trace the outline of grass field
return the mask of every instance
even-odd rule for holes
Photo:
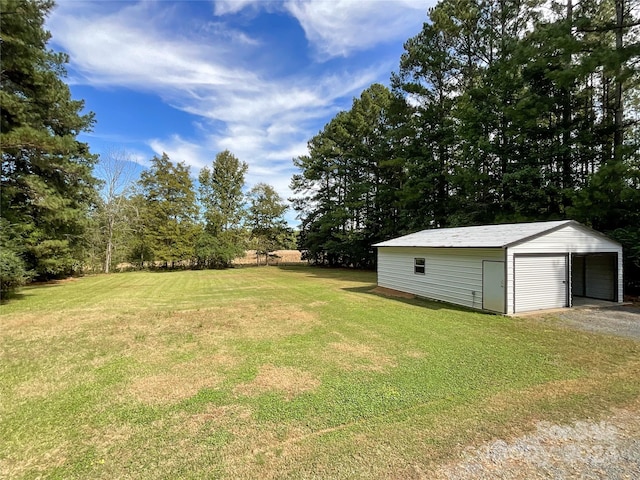
[[[302,267],[266,267],[225,270],[103,275],[26,288],[20,297],[0,306],[0,478],[420,478],[462,449],[497,436],[514,436],[529,430],[537,420],[563,421],[605,415],[612,407],[636,404],[640,393],[640,343],[559,328],[551,317],[518,319],[481,314],[422,300],[389,298],[372,293],[376,274]]]

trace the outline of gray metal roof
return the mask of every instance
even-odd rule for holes
[[[554,221],[527,223],[488,225],[465,227],[434,229],[428,229],[375,244],[374,247],[456,247],[463,248],[474,247],[478,248],[505,247],[523,240],[543,234],[549,231],[561,228],[569,224],[581,225],[571,220],[563,220],[561,221]]]

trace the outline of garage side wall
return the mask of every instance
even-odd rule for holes
[[[567,254],[612,253],[618,253],[618,271],[617,276],[618,300],[622,301],[623,276],[622,269],[622,248],[619,244],[592,232],[588,229],[583,229],[575,225],[568,225],[563,228],[517,244],[509,246],[507,250],[506,286],[507,290],[507,313],[514,313],[514,255],[519,254]]]
[[[482,292],[483,260],[504,261],[504,251],[500,248],[435,248],[413,247],[378,247],[378,285],[384,287],[424,297],[478,309],[482,309]],[[416,258],[425,258],[424,274],[414,273],[414,262]]]

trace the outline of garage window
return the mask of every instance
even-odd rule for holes
[[[424,275],[425,273],[425,258],[414,258],[414,273]]]

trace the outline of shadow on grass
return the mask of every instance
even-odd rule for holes
[[[409,305],[421,307],[430,310],[445,310],[459,312],[484,314],[487,315],[496,315],[494,313],[471,308],[430,299],[419,297],[409,298],[405,298],[398,296],[386,294],[376,291],[376,285],[370,286],[344,288],[343,290],[355,293],[365,294],[387,299]]]
[[[22,300],[31,295],[26,293],[20,292],[13,292],[7,293],[3,292],[0,297],[0,305],[5,305],[10,303],[14,301],[18,301]]]
[[[329,279],[335,279],[350,282],[372,282],[368,285],[355,287],[345,287],[341,289],[349,292],[365,294],[388,299],[409,305],[421,307],[430,310],[436,310],[484,314],[493,316],[497,314],[489,312],[421,297],[407,298],[386,294],[376,291],[377,285],[375,279],[376,272],[371,270],[360,270],[345,268],[337,268],[302,265],[298,266],[279,266],[280,269],[299,272],[304,270],[308,276]]]

